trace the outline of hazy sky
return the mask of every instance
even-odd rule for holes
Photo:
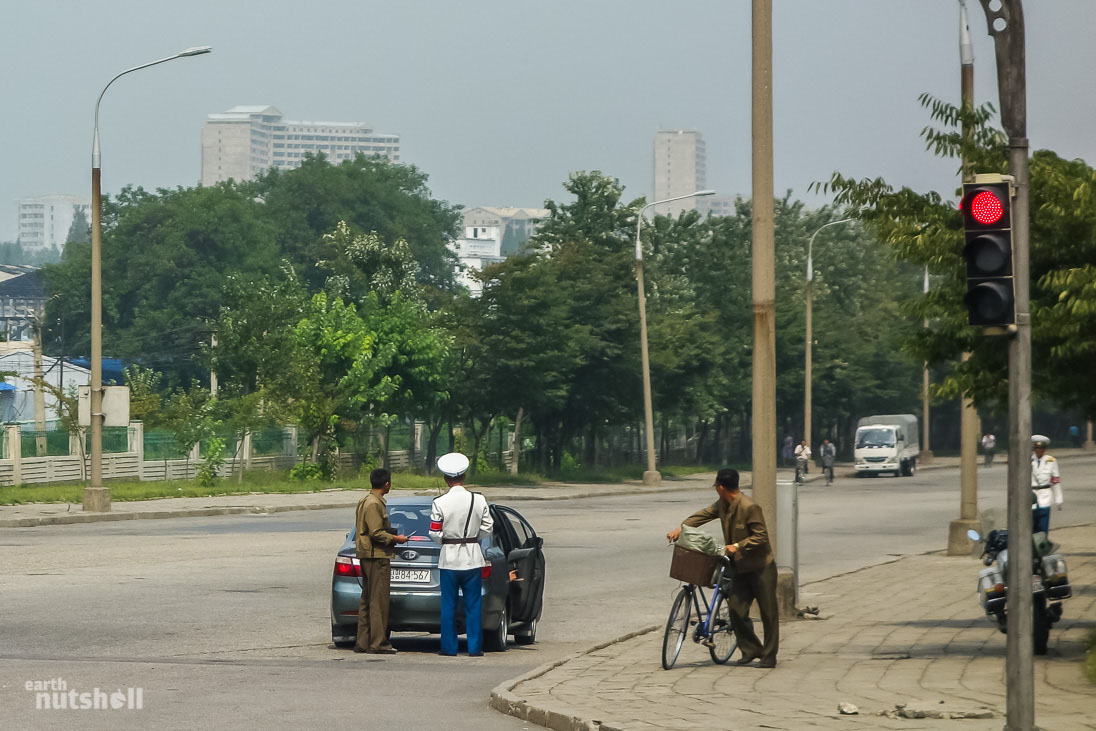
[[[401,135],[402,157],[427,172],[435,196],[464,205],[540,206],[545,198],[563,198],[561,184],[571,170],[596,169],[620,178],[630,196],[650,194],[653,134],[657,128],[698,128],[708,141],[708,184],[722,193],[750,195],[750,2],[746,0],[467,0],[460,2],[333,0],[312,3],[248,0],[129,1],[1,0],[0,139],[4,148],[0,179],[0,240],[15,240],[15,199],[51,193],[90,195],[90,152],[94,103],[103,86],[119,71],[197,45],[213,45],[213,54],[175,61],[126,76],[110,88],[101,107],[104,191],[114,193],[129,182],[151,188],[195,185],[200,177],[200,130],[206,115],[240,104],[272,104],[291,119],[371,122],[378,131]],[[835,170],[948,193],[955,187],[956,164],[926,154],[918,133],[928,121],[916,98],[923,91],[957,102],[959,93],[958,0],[774,0],[775,177],[778,196],[788,189],[815,205],[826,201],[806,189]],[[1096,163],[1096,43],[1096,2],[1089,0],[1026,2],[1029,133],[1032,146]],[[997,101],[993,47],[979,2],[968,0],[974,44],[977,102]]]

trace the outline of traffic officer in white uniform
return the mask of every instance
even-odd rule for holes
[[[437,465],[450,488],[448,492],[433,501],[430,520],[430,538],[442,546],[439,561],[441,588],[441,655],[456,656],[458,648],[455,618],[458,589],[463,593],[468,655],[482,656],[481,570],[487,564],[480,545],[480,539],[491,535],[493,523],[486,499],[481,494],[468,491],[462,484],[469,466],[469,459],[461,453],[450,453],[438,458]]]
[[[1058,461],[1052,456],[1045,453],[1050,440],[1045,436],[1036,434],[1032,438],[1033,446],[1031,487],[1033,492],[1033,532],[1048,532],[1050,509],[1053,502],[1060,511],[1063,502]]]

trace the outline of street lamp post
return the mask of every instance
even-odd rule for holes
[[[827,223],[818,228],[809,239],[806,276],[806,317],[805,360],[804,424],[804,432],[803,436],[809,447],[811,443],[812,408],[812,356],[813,334],[812,328],[813,286],[813,241],[820,231],[827,227],[849,222],[855,219],[849,218]]]
[[[91,351],[90,416],[90,485],[84,488],[82,508],[86,511],[109,512],[111,507],[109,489],[102,486],[102,428],[103,424],[102,401],[102,288],[101,265],[101,161],[98,122],[100,103],[107,90],[118,78],[129,73],[155,65],[180,58],[205,54],[211,52],[211,46],[191,47],[171,56],[127,69],[113,77],[102,90],[96,102],[94,119],[92,163],[91,279],[91,321],[90,344]]]
[[[649,203],[642,207],[637,216],[637,222],[635,246],[636,271],[639,306],[642,374],[644,402],[647,458],[647,469],[643,474],[643,483],[647,485],[656,485],[660,483],[661,475],[656,469],[653,421],[653,410],[651,390],[646,317],[645,295],[643,275],[643,261],[641,239],[641,229],[644,213],[647,209],[660,204],[696,197],[713,195],[715,190],[703,190],[688,194],[669,198]]]

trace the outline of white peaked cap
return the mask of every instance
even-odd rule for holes
[[[469,467],[469,459],[464,455],[458,452],[454,452],[443,455],[437,459],[437,467],[446,477],[456,477],[465,474]]]
[[[1041,443],[1045,446],[1048,446],[1050,442],[1050,438],[1040,434],[1036,434],[1031,437],[1033,445]]]

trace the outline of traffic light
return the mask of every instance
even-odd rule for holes
[[[1011,212],[1011,182],[998,175],[980,175],[975,179],[980,182],[964,184],[964,193],[960,206],[963,215],[965,243],[962,253],[966,263],[967,292],[964,298],[971,326],[1002,327],[1015,324],[1015,302],[1013,282]]]

